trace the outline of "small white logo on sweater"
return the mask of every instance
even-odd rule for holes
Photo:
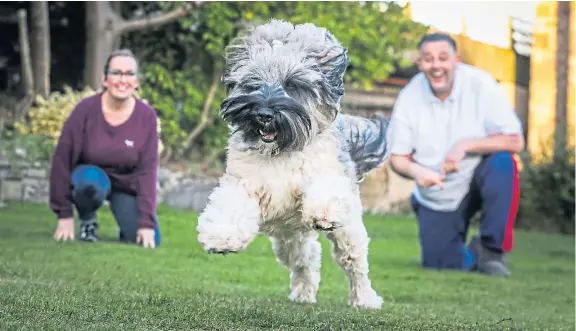
[[[130,140],[125,140],[125,142],[126,146],[132,148],[134,146],[134,142]]]

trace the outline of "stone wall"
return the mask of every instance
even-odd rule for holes
[[[158,178],[159,179],[158,188],[159,201],[173,208],[194,210],[198,212],[202,211],[207,203],[209,195],[218,184],[218,178],[205,178],[192,175],[179,171],[172,171],[166,168],[160,168]]]
[[[36,164],[21,163],[16,166],[12,166],[8,161],[0,160],[0,206],[4,206],[8,203],[43,203],[47,204],[49,200],[49,167]],[[173,172],[165,168],[161,168],[159,172],[159,180],[158,184],[159,202],[164,203],[176,208],[189,209],[198,211],[203,209],[207,201],[208,195],[217,184],[217,179],[200,178],[192,176],[188,176],[180,172]]]
[[[410,199],[411,193],[415,186],[415,181],[407,180],[397,175],[387,164],[380,168],[372,170],[361,184],[361,196],[364,212],[373,214],[384,215],[392,215],[405,214],[411,212]]]
[[[0,203],[5,202],[22,202],[47,203],[49,190],[48,179],[48,173],[47,168],[37,164],[33,164],[21,163],[13,166],[7,161],[0,160]]]
[[[414,184],[410,181],[405,180],[398,176],[387,167],[373,170],[361,185],[361,193],[365,211],[369,213],[380,214],[397,214],[409,211],[409,196]],[[23,202],[47,204],[49,196],[48,167],[24,163],[12,168],[8,162],[0,160],[0,203],[19,203]],[[172,171],[166,168],[160,168],[158,186],[159,202],[175,208],[202,211],[207,203],[208,196],[218,183],[218,178],[204,178],[177,171]]]

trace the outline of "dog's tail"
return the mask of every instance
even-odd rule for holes
[[[339,117],[339,126],[344,138],[347,142],[350,156],[356,167],[356,174],[359,181],[363,180],[364,176],[371,170],[380,166],[387,162],[389,155],[387,136],[389,121],[384,115],[377,114],[369,118],[341,114]]]

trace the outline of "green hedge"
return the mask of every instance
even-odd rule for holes
[[[543,153],[537,161],[532,161],[527,157],[523,159],[524,166],[520,174],[520,204],[516,227],[531,230],[541,230],[566,234],[574,234],[575,226],[575,150],[570,146],[554,155],[549,147],[543,149]]]

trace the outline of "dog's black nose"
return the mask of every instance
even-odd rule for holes
[[[259,121],[263,123],[267,123],[271,122],[274,116],[274,111],[268,108],[262,108],[257,112],[256,116],[258,120]]]

